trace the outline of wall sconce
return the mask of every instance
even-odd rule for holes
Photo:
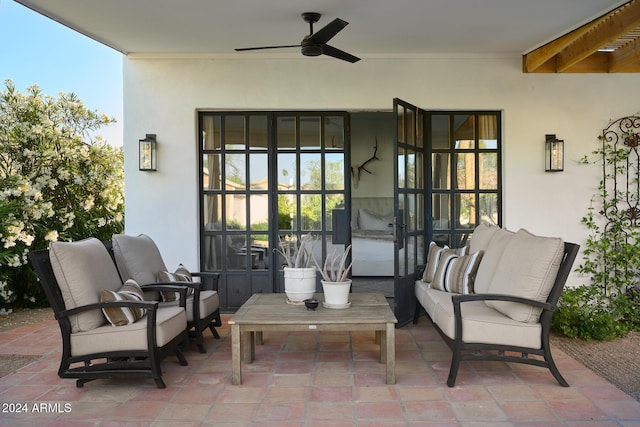
[[[545,168],[546,172],[559,172],[564,170],[564,141],[557,139],[555,134],[547,134],[545,140]]]
[[[157,171],[157,149],[156,134],[146,134],[146,138],[139,140],[139,171]]]

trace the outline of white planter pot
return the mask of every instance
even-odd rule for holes
[[[349,295],[352,282],[350,278],[346,281],[342,282],[328,282],[321,280],[324,294],[324,306],[328,308],[347,308],[350,306],[349,299]]]
[[[284,267],[284,277],[285,293],[290,301],[296,303],[301,303],[306,299],[312,298],[316,291],[316,280],[317,276],[315,267],[305,268],[296,268]]]

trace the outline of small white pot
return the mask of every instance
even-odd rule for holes
[[[322,280],[321,282],[323,287],[324,297],[324,306],[328,308],[347,308],[349,305],[349,295],[352,282],[350,278],[343,282],[329,282]]]
[[[296,268],[284,267],[284,277],[285,293],[290,301],[300,303],[307,299],[313,298],[316,291],[316,280],[317,276],[315,267],[305,268]]]

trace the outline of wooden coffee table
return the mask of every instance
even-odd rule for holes
[[[344,309],[332,309],[323,307],[323,294],[315,294],[320,303],[315,311],[309,310],[303,305],[295,305],[287,303],[286,295],[282,293],[274,294],[254,294],[231,318],[228,323],[231,327],[232,349],[232,384],[237,385],[242,383],[241,374],[241,362],[250,363],[255,359],[255,343],[262,343],[262,331],[376,331],[376,341],[380,346],[381,363],[386,363],[386,384],[395,384],[395,325],[397,321],[384,295],[375,293],[350,293],[351,307]]]

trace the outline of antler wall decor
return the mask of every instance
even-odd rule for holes
[[[371,158],[367,159],[365,162],[360,165],[352,166],[351,169],[351,173],[354,187],[358,189],[359,182],[361,177],[362,171],[372,174],[372,172],[366,168],[367,164],[375,160],[381,160],[377,157],[378,143],[376,136],[375,141],[374,152]]]

